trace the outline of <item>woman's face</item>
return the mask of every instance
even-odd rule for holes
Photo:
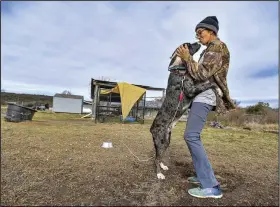
[[[200,28],[196,30],[196,37],[200,42],[202,45],[206,45],[211,41],[211,37],[212,33],[209,31],[203,28]]]

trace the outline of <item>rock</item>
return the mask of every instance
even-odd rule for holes
[[[211,123],[210,121],[210,126],[214,128],[219,128],[223,129],[225,127],[221,126],[223,125],[218,122],[212,121]]]

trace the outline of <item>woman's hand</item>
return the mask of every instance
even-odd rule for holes
[[[190,56],[190,54],[187,46],[186,48],[182,45],[178,47],[176,51],[176,55],[185,60],[188,60]]]

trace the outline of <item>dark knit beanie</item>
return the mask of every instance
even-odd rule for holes
[[[219,24],[218,20],[216,16],[209,16],[204,19],[196,26],[195,31],[199,28],[204,28],[214,31],[217,35],[219,28]]]

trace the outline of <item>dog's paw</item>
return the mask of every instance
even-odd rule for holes
[[[170,169],[161,162],[160,165],[160,166],[163,170],[167,170]]]
[[[158,173],[157,176],[158,179],[165,179],[165,177],[162,173]]]

